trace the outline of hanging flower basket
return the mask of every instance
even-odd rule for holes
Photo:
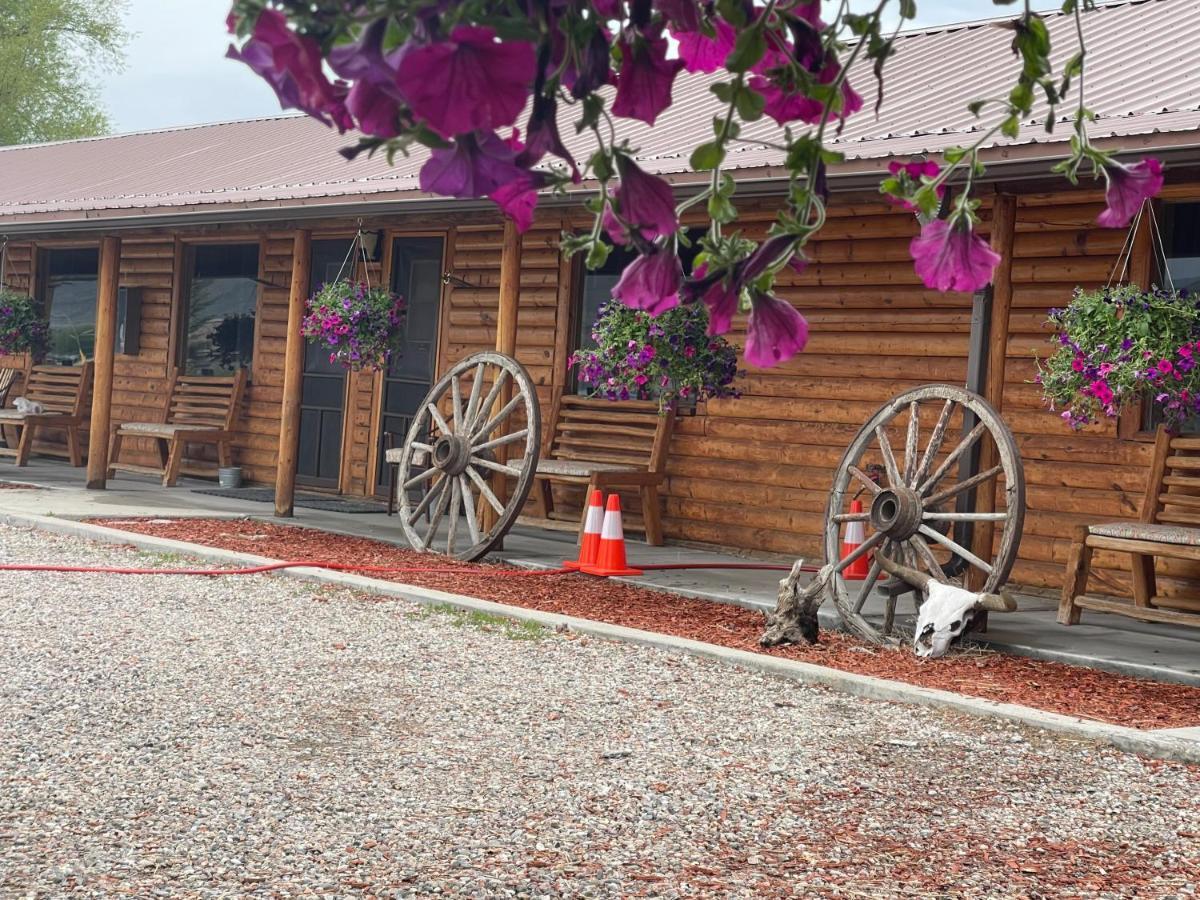
[[[708,319],[703,304],[697,303],[675,307],[657,316],[631,308],[618,301],[611,301],[600,308],[592,333],[597,348],[578,351],[571,357],[570,365],[577,366],[580,382],[592,386],[592,393],[610,400],[655,399],[662,409],[711,398],[735,398],[741,395],[732,385],[738,373],[736,349],[722,337],[707,334]]]
[[[328,349],[330,364],[337,363],[349,370],[378,369],[385,367],[400,338],[405,315],[405,299],[381,287],[372,287],[366,283],[338,280],[322,286],[307,302],[306,313],[302,325],[302,335]]]
[[[1143,290],[1131,285],[1088,291],[1077,289],[1068,307],[1050,310],[1049,323],[1056,329],[1054,354],[1039,363],[1038,381],[1048,406],[1073,428],[1078,429],[1106,417],[1112,418],[1140,399],[1146,398],[1161,412],[1164,423],[1171,427],[1200,412],[1200,371],[1195,364],[1200,358],[1200,296],[1184,290]]]
[[[12,355],[29,354],[35,363],[41,362],[47,352],[49,341],[48,324],[34,304],[32,298],[12,291],[0,290],[0,355]]]

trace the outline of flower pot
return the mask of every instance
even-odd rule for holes
[[[218,482],[220,487],[226,489],[236,489],[242,487],[242,469],[238,466],[231,467],[222,467],[218,469]]]

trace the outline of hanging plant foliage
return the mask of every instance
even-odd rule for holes
[[[29,354],[35,363],[41,362],[48,350],[49,338],[48,324],[29,296],[0,288],[0,355],[12,355]]]
[[[1050,310],[1048,322],[1057,331],[1052,340],[1056,350],[1046,361],[1040,361],[1037,382],[1041,384],[1045,402],[1075,430],[1119,413],[1144,397],[1159,410],[1167,427],[1176,426],[1183,420],[1200,413],[1200,373],[1195,364],[1200,355],[1200,296],[1184,290],[1143,290],[1134,286],[1118,286],[1088,291],[1077,289],[1067,307]]]
[[[302,323],[302,335],[328,349],[330,364],[338,363],[350,371],[384,368],[399,342],[405,317],[405,300],[382,287],[372,287],[364,282],[337,280],[324,285],[307,301],[306,314]]]
[[[701,304],[677,306],[656,316],[630,307],[618,301],[610,301],[601,307],[592,331],[595,348],[576,351],[569,364],[577,367],[580,381],[592,387],[592,394],[612,400],[656,399],[662,408],[712,398],[740,397],[740,392],[732,386],[738,373],[736,348],[720,336],[707,334],[708,319]]]

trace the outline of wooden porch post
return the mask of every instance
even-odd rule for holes
[[[500,269],[500,278],[497,323],[496,351],[515,358],[523,238],[512,219],[505,219]],[[507,486],[504,474],[496,473],[492,480],[493,491],[502,503],[507,501]],[[495,402],[493,414],[497,413],[512,397],[514,387],[509,382]],[[487,504],[483,504],[484,522],[485,529],[490,528],[496,519],[495,511]],[[498,463],[504,463],[507,458],[507,445],[495,448]]]
[[[106,486],[114,368],[114,345],[117,323],[117,313],[120,271],[121,241],[119,237],[105,235],[100,243],[95,330],[94,365],[86,485],[88,489],[103,490]]]
[[[305,342],[301,330],[309,279],[311,254],[311,230],[298,230],[295,235],[293,243],[282,400],[275,494],[275,516],[280,517],[292,517],[294,512],[294,498],[298,451],[301,399]]]
[[[999,193],[994,200],[991,235],[991,247],[1001,257],[992,278],[992,295],[984,398],[998,413],[1002,412],[1013,290],[1012,277],[1017,201],[1016,195]],[[995,525],[991,522],[976,522],[971,550],[982,559],[991,559]],[[986,471],[998,463],[998,450],[993,441],[985,436],[980,448],[979,471]],[[975,508],[978,513],[995,511],[995,490],[978,491]],[[983,584],[983,572],[972,567],[969,571],[972,585],[977,588]]]

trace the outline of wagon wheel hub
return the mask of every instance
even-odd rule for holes
[[[921,525],[923,509],[921,499],[915,491],[902,485],[885,489],[875,496],[870,509],[870,522],[874,529],[896,542],[905,541],[917,534]]]
[[[432,461],[435,466],[450,476],[456,476],[465,471],[470,461],[471,453],[471,443],[463,437],[456,435],[443,435],[434,442],[432,453]]]

